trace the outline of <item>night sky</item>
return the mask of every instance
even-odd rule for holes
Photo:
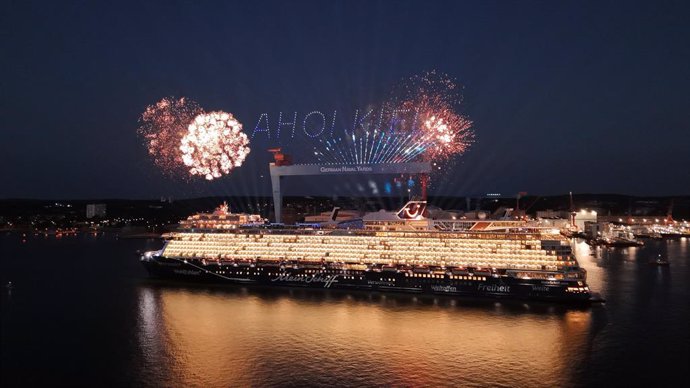
[[[136,132],[138,117],[146,106],[168,95],[191,97],[208,110],[232,111],[250,135],[263,112],[275,121],[280,111],[303,115],[313,110],[351,112],[379,102],[402,78],[434,69],[453,75],[464,87],[464,112],[475,121],[476,142],[432,189],[432,194],[462,195],[487,192],[544,194],[581,193],[616,193],[642,195],[690,195],[690,2],[642,2],[458,1],[236,2],[107,2],[47,1],[3,1],[0,11],[0,166],[0,198],[147,198],[270,193],[267,164],[271,156],[264,149],[279,143],[257,135],[247,162],[229,176],[210,183],[198,178],[189,182],[166,178],[153,164]],[[371,194],[366,179],[306,179],[287,181],[287,194]],[[298,137],[279,142],[298,161],[313,161]]]

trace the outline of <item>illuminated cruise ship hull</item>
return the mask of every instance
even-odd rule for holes
[[[166,243],[162,250],[143,254],[142,261],[152,276],[189,281],[269,286],[299,287],[482,297],[535,299],[581,303],[590,301],[590,293],[586,283],[586,271],[580,268],[569,244],[556,230],[528,227],[522,221],[430,219],[424,217],[426,202],[410,201],[397,212],[382,211],[367,214],[361,219],[362,226],[332,224],[323,228],[257,225],[257,217],[229,213],[225,204],[212,214],[201,214],[190,217],[178,231],[165,235]],[[252,226],[242,224],[254,220]]]
[[[377,292],[398,292],[469,297],[525,299],[584,304],[591,302],[591,296],[585,282],[575,280],[523,279],[514,277],[472,273],[458,274],[451,271],[444,274],[432,271],[424,272],[413,270],[383,268],[375,266],[362,270],[351,270],[330,264],[301,266],[296,264],[260,263],[228,263],[195,259],[168,258],[156,255],[142,256],[141,260],[151,277],[189,282],[250,285],[276,287],[295,287],[325,289],[358,290]]]

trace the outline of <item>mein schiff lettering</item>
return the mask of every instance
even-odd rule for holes
[[[337,279],[340,275],[339,274],[329,275],[325,275],[325,276],[317,274],[312,275],[300,276],[293,275],[287,274],[282,274],[270,280],[274,282],[276,281],[285,282],[296,282],[309,284],[310,283],[324,283],[324,288],[330,288],[331,285],[338,282]]]

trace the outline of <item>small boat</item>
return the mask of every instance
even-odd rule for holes
[[[657,258],[655,259],[650,260],[649,263],[650,265],[667,266],[670,264],[670,263],[659,254]]]

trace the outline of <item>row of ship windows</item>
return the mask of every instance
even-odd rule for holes
[[[542,271],[546,270],[551,271],[558,271],[559,267],[558,266],[538,265],[530,265],[510,263],[502,263],[494,263],[491,265],[473,265],[458,265],[458,267],[479,267],[483,268],[487,267],[504,268],[508,269],[527,270],[537,270]],[[361,269],[365,269],[367,268],[359,268]],[[383,264],[388,264],[387,262]]]
[[[414,274],[405,273],[406,277],[429,279],[427,278],[444,279],[446,275],[428,274]],[[448,278],[459,280],[486,281],[486,277],[478,276],[472,276],[452,275]],[[219,274],[242,275],[260,275],[259,272],[241,271],[237,272],[233,271],[227,271],[217,270],[212,272]],[[277,273],[269,272],[266,276],[279,276],[289,274],[285,272]],[[351,276],[347,275],[342,277],[345,279],[353,279],[357,278],[362,281],[363,276]],[[380,277],[379,280],[384,281],[395,282],[396,278],[384,278]],[[311,275],[305,274],[290,275],[292,276],[299,277],[306,277]],[[314,271],[311,273],[316,273],[318,271]],[[319,271],[318,273],[324,273]]]
[[[309,254],[323,255],[327,257],[352,254],[382,256],[399,256],[397,255],[438,257],[438,255],[420,254],[410,254],[408,249],[397,249],[394,251],[372,251],[361,248],[343,247],[314,248],[310,247],[297,249],[277,250],[275,248],[265,247],[239,248],[235,246],[231,247],[198,247],[186,245],[175,245],[167,247],[166,251],[173,252],[197,252],[236,255],[250,253],[258,256],[267,254],[271,255],[288,254],[292,255]],[[437,252],[451,254],[458,256],[476,254],[490,254],[494,257],[515,257],[536,258],[546,260],[566,260],[568,256],[555,255],[546,251],[542,251],[537,254],[531,252],[489,251],[472,249],[474,250],[454,251],[447,251],[425,250],[422,252]]]
[[[355,248],[369,250],[394,250],[416,248],[426,248],[434,251],[475,250],[508,252],[527,251],[526,253],[536,254],[544,252],[570,251],[566,248],[562,249],[554,249],[550,248],[540,249],[531,249],[519,246],[485,246],[474,244],[467,244],[463,243],[455,244],[448,244],[440,246],[428,246],[413,244],[396,243],[394,244],[373,244],[360,242],[346,241],[338,243],[326,242],[300,243],[302,244],[278,241],[251,242],[243,241],[194,241],[174,240],[169,243],[171,245],[194,246],[207,247],[211,246],[229,248],[241,249],[254,248],[258,249],[271,247],[300,248],[319,248],[324,249]]]
[[[294,240],[333,239],[338,239],[355,238],[364,240],[369,239],[398,239],[417,240],[421,239],[426,240],[437,240],[442,241],[453,240],[480,241],[495,240],[498,242],[530,242],[538,239],[540,235],[518,235],[501,233],[497,234],[489,233],[476,234],[446,233],[441,234],[424,232],[420,233],[410,232],[397,233],[377,232],[379,233],[365,234],[357,233],[344,235],[322,234],[282,234],[278,233],[274,234],[270,233],[186,233],[177,233],[173,236],[180,238],[192,238],[199,239],[203,238],[226,239],[234,239],[243,238],[247,239],[278,238]],[[557,241],[559,235],[549,235],[549,241]]]
[[[485,262],[490,263],[503,262],[554,265],[561,264],[568,264],[568,261],[546,260],[532,259],[516,257],[505,258],[483,257],[452,258],[440,257],[433,258],[400,256],[392,257],[374,257],[370,256],[364,257],[340,256],[341,257],[329,256],[330,260],[323,256],[311,255],[278,255],[274,256],[264,255],[249,256],[235,255],[226,255],[214,253],[199,253],[179,252],[173,251],[164,251],[165,257],[181,257],[214,260],[259,260],[276,261],[293,260],[309,262],[323,262],[324,260],[347,263],[362,263],[367,262],[390,263],[399,263],[404,264],[408,262],[413,263],[475,263],[479,264]]]
[[[350,249],[346,251],[336,252],[322,252],[306,249],[299,252],[283,252],[274,250],[268,251],[263,251],[253,250],[250,255],[233,251],[229,254],[227,250],[215,249],[190,250],[191,247],[168,247],[165,251],[165,255],[177,255],[193,257],[214,256],[229,258],[232,257],[251,257],[255,258],[270,257],[279,257],[312,258],[319,259],[324,258],[353,257],[390,259],[395,258],[407,259],[454,260],[448,257],[420,254],[410,254],[403,251],[394,254],[376,255]],[[539,256],[522,254],[506,255],[493,255],[484,259],[494,261],[498,259],[511,260],[537,260],[547,262],[566,261],[572,258],[568,257],[554,256]]]
[[[487,277],[477,276],[454,275],[451,275],[447,278],[452,279],[464,280],[481,281],[485,281]],[[405,276],[413,277],[428,278],[444,279],[446,275],[432,274],[414,274],[416,273],[410,274],[406,273]]]
[[[510,264],[507,264],[502,266],[497,266],[497,268],[515,269],[520,270],[529,270],[532,268],[522,268],[525,267],[534,267],[533,271],[534,270],[543,271],[545,270],[550,271],[558,271],[558,267],[548,266],[540,266],[536,265],[530,266]],[[419,277],[424,277],[425,274],[414,274],[408,276]],[[454,276],[463,276],[461,275],[451,275]],[[364,270],[367,268],[362,268],[360,270]],[[485,266],[481,268],[488,267],[489,266]],[[342,273],[338,271],[337,273]],[[472,267],[474,266],[469,266]]]
[[[468,240],[441,240],[437,239],[423,240],[416,240],[401,238],[393,238],[385,240],[377,239],[326,239],[322,238],[318,239],[290,239],[286,238],[280,239],[275,238],[227,239],[210,238],[188,237],[178,237],[173,241],[198,242],[204,242],[208,243],[215,242],[237,243],[238,242],[256,244],[275,243],[298,244],[351,244],[356,243],[361,245],[382,246],[400,245],[405,246],[436,247],[459,246],[474,246],[480,248],[498,248],[511,247],[534,250],[540,247],[539,239],[527,243],[513,242],[504,242],[491,243],[486,241]],[[570,246],[548,246],[549,249],[564,249]]]
[[[315,241],[296,241],[269,239],[249,240],[244,239],[232,240],[182,239],[176,239],[171,241],[186,243],[225,244],[260,245],[266,245],[270,244],[279,245],[299,245],[303,246],[308,245],[345,245],[349,246],[354,244],[366,247],[369,249],[388,249],[395,246],[406,247],[442,248],[457,247],[471,247],[483,249],[512,249],[537,250],[538,245],[535,241],[533,245],[515,244],[482,244],[475,242],[466,241],[440,242],[432,243],[425,241],[412,242],[403,240],[402,241],[358,240],[354,241],[350,240],[341,240],[331,241],[327,240]],[[542,248],[549,250],[568,250],[568,246],[556,248],[550,246]]]
[[[166,251],[213,252],[223,254],[245,254],[249,253],[258,255],[267,253],[274,255],[281,253],[297,255],[303,252],[330,255],[355,253],[370,254],[373,252],[363,248],[353,247],[341,247],[315,248],[305,247],[298,249],[278,249],[266,247],[239,248],[237,247],[211,247],[205,246],[201,247],[186,245],[174,245],[166,247]],[[555,259],[542,250],[542,253],[526,252],[500,252],[500,256],[512,256],[535,257],[547,260]],[[415,254],[422,255],[427,252],[436,252],[432,250],[426,250],[418,251],[423,253],[409,253],[410,249],[400,249],[393,251],[386,251],[386,253],[379,251],[373,253],[384,256],[389,255],[393,255],[401,253],[409,255]],[[488,253],[492,253],[492,256],[498,254],[485,250],[466,250],[464,251],[448,251],[448,253],[465,254]]]
[[[242,242],[257,243],[278,242],[293,244],[298,243],[307,244],[311,243],[326,244],[352,244],[354,238],[356,243],[360,244],[389,246],[393,245],[430,247],[435,246],[441,247],[454,245],[471,246],[482,248],[491,248],[514,247],[525,249],[536,249],[541,245],[540,240],[518,241],[511,241],[501,240],[493,242],[477,239],[447,239],[427,236],[423,238],[393,237],[378,238],[374,237],[332,237],[310,236],[288,237],[265,235],[256,236],[252,235],[207,235],[201,236],[192,234],[188,235],[178,235],[175,241],[206,242]],[[553,249],[557,246],[552,245],[548,247]],[[570,246],[563,245],[563,249]]]

